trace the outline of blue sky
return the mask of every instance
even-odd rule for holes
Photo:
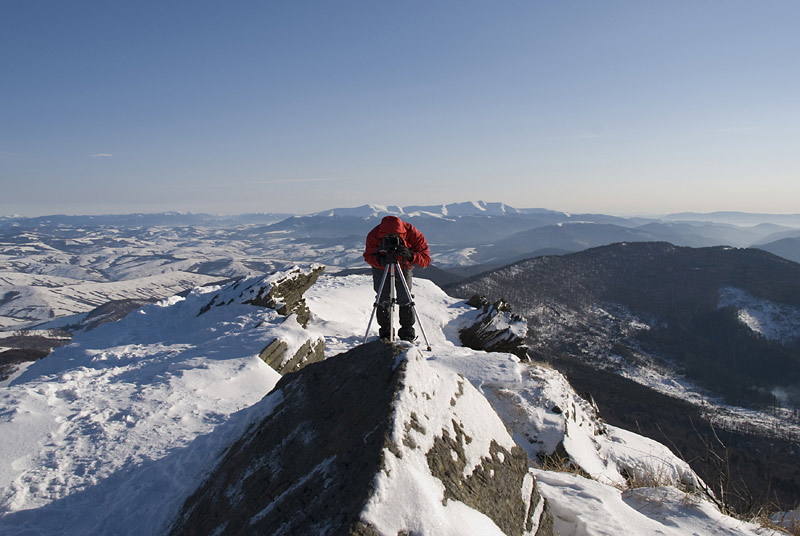
[[[312,211],[365,204],[435,204],[469,200],[502,201],[513,206],[621,214],[730,210],[779,213],[800,211],[800,2],[775,0],[563,1],[387,1],[119,2],[6,0],[0,8],[0,215],[89,214],[178,210],[217,213]]]

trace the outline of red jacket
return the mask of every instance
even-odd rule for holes
[[[378,257],[377,253],[382,240],[386,235],[396,234],[402,239],[407,247],[413,252],[414,256],[410,262],[403,259],[399,260],[407,267],[412,263],[424,268],[430,264],[431,260],[428,246],[425,237],[412,225],[395,216],[387,216],[382,219],[381,223],[370,231],[366,238],[366,247],[363,256],[366,261],[375,268],[383,268],[378,262]]]

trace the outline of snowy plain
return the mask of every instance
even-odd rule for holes
[[[218,288],[197,288],[184,297],[173,297],[135,311],[119,321],[77,336],[70,345],[55,350],[0,388],[0,533],[7,535],[39,535],[162,534],[186,498],[248,424],[269,413],[279,400],[279,391],[268,395],[280,376],[257,357],[260,351],[291,322],[269,309],[234,303],[197,314]],[[428,352],[416,345],[407,351],[443,377],[462,374],[492,405],[511,435],[534,459],[562,441],[571,459],[593,478],[584,478],[570,473],[532,470],[553,510],[559,535],[620,534],[619,527],[636,534],[772,534],[769,530],[722,515],[695,491],[703,486],[687,466],[660,444],[600,423],[589,404],[578,397],[559,373],[543,367],[526,365],[510,354],[488,354],[459,346],[458,329],[473,320],[477,311],[423,279],[414,286],[421,322],[433,348]],[[308,330],[311,337],[325,337],[328,357],[362,343],[374,299],[370,277],[355,275],[343,277],[324,276],[305,294],[312,315]],[[394,526],[392,505],[376,502],[369,507],[371,519],[382,526]],[[650,485],[628,490],[623,474],[659,475]],[[482,534],[466,522],[460,525],[457,517],[450,519],[452,534]],[[396,491],[412,494],[397,481],[377,484]],[[434,526],[417,526],[422,534],[437,534]],[[436,496],[435,482],[422,491]],[[402,403],[398,411],[411,411],[415,408]],[[462,519],[478,519],[477,512]]]

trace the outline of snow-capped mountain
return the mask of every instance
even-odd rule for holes
[[[220,498],[232,503],[260,503],[252,516],[234,522],[249,527],[294,520],[295,510],[281,508],[279,501],[301,487],[320,498],[331,492],[345,475],[335,470],[336,446],[319,442],[329,426],[343,433],[353,424],[333,401],[324,408],[325,419],[306,431],[302,418],[277,428],[269,422],[302,406],[302,391],[289,386],[327,379],[340,396],[357,397],[378,379],[352,368],[343,351],[376,352],[358,359],[381,360],[383,342],[361,347],[374,296],[370,276],[322,276],[303,296],[311,316],[304,330],[293,313],[285,317],[262,300],[279,281],[297,277],[287,272],[232,283],[227,287],[205,287],[145,307],[121,319],[76,336],[71,344],[36,362],[0,390],[0,531],[4,534],[164,534],[170,526],[178,533],[205,485],[222,485]],[[603,423],[592,405],[576,395],[562,375],[548,368],[521,362],[516,356],[461,347],[458,332],[475,321],[481,311],[447,295],[428,280],[414,284],[419,313],[432,346],[430,353],[410,344],[400,345],[384,364],[386,372],[404,371],[387,408],[388,435],[382,452],[382,466],[366,488],[355,487],[369,497],[353,518],[370,534],[544,534],[614,534],[623,530],[639,534],[768,534],[763,528],[722,515],[705,497],[705,486],[688,466],[660,444]],[[532,466],[510,487],[497,488],[522,509],[522,517],[504,517],[447,488],[449,478],[472,480],[479,487],[496,478],[518,449]],[[324,338],[326,361],[283,377],[258,357],[277,338],[299,342]],[[316,462],[298,448],[279,459],[279,452],[257,450],[239,476],[226,480],[207,477],[232,466],[232,456],[256,436],[294,437],[311,451],[332,450],[332,456]],[[291,464],[296,476],[271,495],[250,476],[275,472],[277,459]],[[430,459],[438,452],[462,469],[440,474]],[[227,534],[225,521],[200,525],[204,533]],[[546,522],[545,505],[552,514],[552,531]],[[326,527],[325,518],[314,518],[315,527]]]
[[[312,214],[310,216],[333,217],[356,217],[368,219],[375,218],[381,218],[387,215],[403,216],[415,218],[420,217],[456,218],[470,216],[499,216],[525,214],[556,214],[562,217],[570,217],[567,213],[541,209],[518,209],[502,203],[489,203],[482,201],[474,201],[470,202],[456,203],[439,205],[411,206],[364,205],[353,208],[339,208],[322,211]]]

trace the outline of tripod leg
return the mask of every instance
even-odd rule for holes
[[[426,344],[427,346],[427,350],[431,352],[431,347],[426,335],[424,328],[420,320],[414,301],[413,301],[411,293],[404,276],[402,270],[398,270],[399,276],[406,294],[409,299],[409,303],[414,313],[418,326],[419,326]]]
[[[395,337],[394,320],[394,314],[397,301],[396,296],[395,278],[396,272],[396,264],[391,262],[390,267],[391,282],[390,280],[390,299],[389,322],[389,339],[392,343]],[[401,276],[402,278],[402,272],[400,272]]]
[[[370,318],[364,338],[364,344],[366,342],[373,319],[374,319],[377,308],[379,305],[380,299],[387,277],[391,265],[387,265],[384,270],[384,271],[377,294],[376,299]]]

